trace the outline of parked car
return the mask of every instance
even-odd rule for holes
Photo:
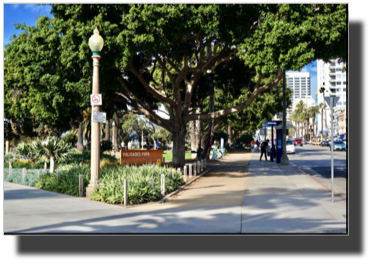
[[[342,141],[345,145],[347,150],[348,145],[347,147],[347,141],[348,140],[344,139]]]
[[[294,141],[294,146],[301,145],[299,146],[303,146],[303,140],[299,138],[296,138]]]
[[[345,144],[341,141],[334,141],[333,150],[334,151],[338,150],[342,151],[346,151],[346,144]],[[331,149],[331,144],[330,146],[330,151]]]
[[[320,146],[324,147],[322,146],[329,146],[330,145],[329,141],[322,141],[320,145]]]
[[[286,151],[287,153],[291,153],[295,154],[295,149],[294,144],[292,140],[287,140],[286,147]]]

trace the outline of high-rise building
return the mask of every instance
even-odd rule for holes
[[[315,101],[311,95],[310,90],[310,72],[286,72],[287,84],[287,88],[291,88],[293,92],[291,97],[292,101],[292,105],[287,109],[287,119],[290,120],[290,117],[296,108],[298,103],[302,100],[304,102],[306,107],[311,107],[315,105]],[[300,133],[302,136],[307,134],[306,126],[299,124],[301,131]],[[295,125],[295,121],[291,124]]]
[[[318,92],[322,86],[325,88],[325,97],[329,96],[331,92],[335,93],[337,98],[339,98],[336,106],[333,111],[334,112],[333,127],[333,132],[334,136],[338,135],[342,135],[339,130],[339,123],[338,116],[346,107],[346,73],[342,71],[345,64],[343,63],[339,63],[337,59],[331,59],[330,63],[326,63],[321,60],[317,60],[317,81],[318,99],[318,103],[323,103],[323,94]],[[323,127],[324,131],[331,131],[331,117],[330,108],[327,108],[323,116]],[[322,128],[322,115],[318,113],[317,118],[317,126],[318,134],[321,134]]]

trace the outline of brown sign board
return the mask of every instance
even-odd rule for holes
[[[163,152],[162,150],[121,150],[120,153],[120,164],[137,164],[154,163],[160,166],[161,166],[162,162]]]

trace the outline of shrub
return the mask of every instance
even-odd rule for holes
[[[13,162],[16,160],[16,155],[14,154],[16,153],[10,152],[4,156],[4,163],[10,164],[8,163],[10,162],[8,161]],[[9,166],[8,164],[7,167]]]
[[[113,160],[106,158],[108,159],[104,159],[100,161],[100,169],[107,168],[109,168],[114,167],[119,165],[119,161],[115,160]]]
[[[124,191],[123,184],[124,180],[128,180],[128,204],[135,204],[153,201],[157,200],[161,198],[161,174],[165,174],[165,189],[166,193],[170,193],[183,184],[183,178],[181,174],[171,168],[159,167],[156,165],[143,165],[139,167],[127,166],[110,168],[107,170],[103,170],[100,177],[99,184],[94,190],[91,197],[92,200],[115,204],[124,202]],[[149,181],[152,177],[154,181],[154,188],[152,189]],[[172,179],[170,172],[173,170],[174,175]]]
[[[40,177],[36,182],[36,188],[43,189],[73,196],[79,196],[79,175],[83,173],[83,195],[85,196],[86,192],[86,188],[90,181],[90,177],[91,173],[89,165],[65,165],[61,166],[58,166],[57,169],[61,174],[61,178],[57,181],[57,174],[47,174]]]
[[[112,142],[107,140],[103,140],[101,143],[100,148],[100,152],[102,153],[106,151],[112,150]]]

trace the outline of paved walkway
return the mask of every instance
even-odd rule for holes
[[[4,182],[4,233],[11,233],[128,233],[266,233],[299,232],[303,233],[346,232],[346,212],[345,201],[337,197],[335,203],[331,203],[331,195],[327,189],[294,167],[282,167],[270,162],[258,162],[258,153],[229,154],[221,163],[209,163],[211,172],[194,182],[181,192],[163,204],[149,204],[125,208],[92,201],[85,198],[78,198]],[[235,171],[238,166],[241,170]]]

